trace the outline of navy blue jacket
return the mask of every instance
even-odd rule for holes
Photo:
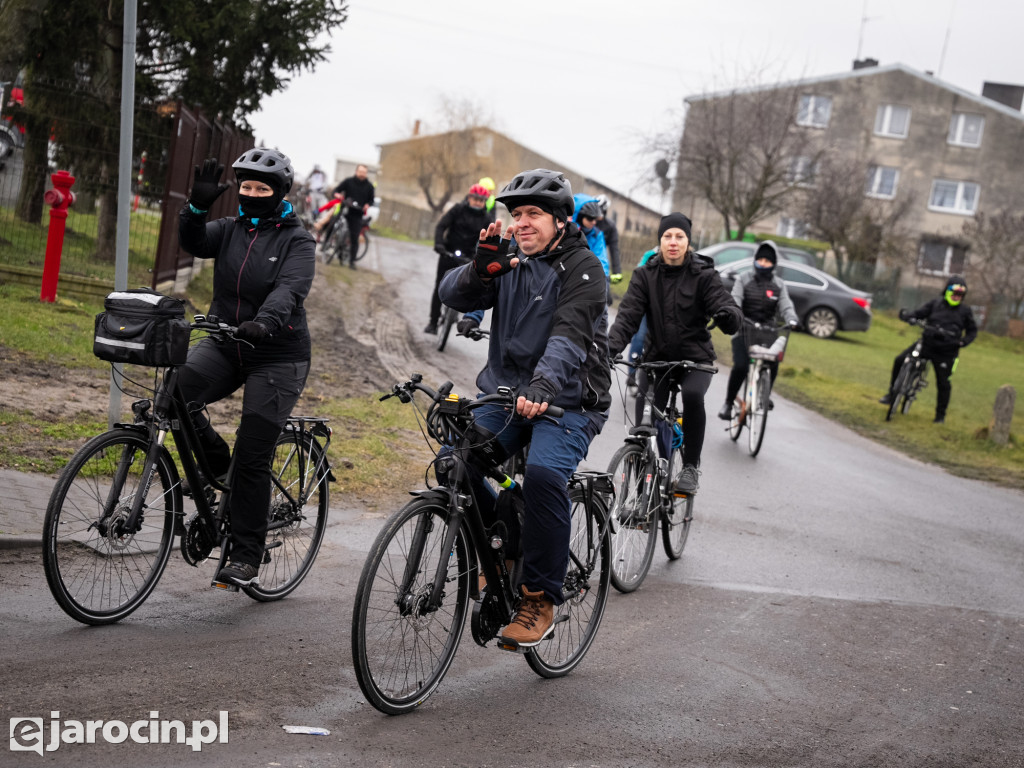
[[[483,393],[494,394],[499,386],[538,388],[550,397],[553,404],[571,411],[586,412],[598,429],[603,426],[611,400],[607,344],[606,280],[601,264],[586,245],[585,238],[576,225],[569,222],[563,239],[549,254],[523,260],[515,269],[486,283],[476,273],[472,263],[449,271],[438,288],[442,302],[461,312],[492,308],[487,366],[478,374],[477,385]]]

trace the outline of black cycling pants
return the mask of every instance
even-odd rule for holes
[[[354,264],[358,252],[359,244],[359,239],[362,227],[363,214],[361,209],[351,214],[346,211],[345,216],[349,231],[350,241],[351,243],[349,257],[350,264]]]
[[[931,361],[935,372],[937,404],[935,414],[937,418],[944,418],[951,398],[951,385],[950,381],[957,356],[929,356],[926,351],[922,351],[923,358]],[[894,359],[889,388],[890,393],[892,393],[899,370],[916,345],[915,343],[899,354]]]
[[[309,370],[309,361],[285,361],[246,366],[240,363],[235,345],[221,345],[207,338],[190,350],[186,365],[179,369],[178,380],[179,393],[187,403],[209,404],[228,396],[244,385],[241,420],[236,436],[229,508],[232,536],[230,557],[232,561],[259,565],[262,559],[267,529],[271,484],[271,462],[276,441],[303,389]],[[214,430],[201,412],[194,417],[201,441],[211,461],[211,468],[217,475],[227,470],[227,445]]]
[[[748,347],[743,338],[743,333],[732,336],[732,349],[733,363],[727,386],[726,403],[732,404],[736,398],[745,381],[750,366]],[[764,363],[769,367],[773,387],[778,372],[779,366],[778,362],[769,362]]]
[[[445,274],[452,269],[466,263],[465,259],[448,254],[438,256],[436,275],[434,287],[431,300],[430,315],[429,321],[430,325],[437,325],[440,319],[441,307],[442,303],[439,297],[438,292],[439,286]]]
[[[699,467],[704,439],[706,424],[706,416],[704,398],[712,379],[712,374],[704,371],[690,370],[682,374],[674,373],[660,376],[654,381],[653,405],[662,410],[667,403],[671,382],[681,380],[681,395],[683,410],[683,421],[684,443],[683,457],[684,465],[692,464]],[[638,393],[636,400],[636,424],[641,423],[644,403],[650,384],[649,378],[645,371],[639,370],[637,375]],[[659,432],[659,444],[663,453],[666,453],[668,436]]]

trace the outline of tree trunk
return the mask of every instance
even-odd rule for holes
[[[15,211],[17,217],[26,223],[41,224],[44,199],[48,177],[47,153],[48,143],[46,127],[40,128],[38,124],[26,125],[21,185]]]
[[[118,175],[118,161],[112,158],[119,158],[119,125],[115,123],[102,129],[104,148],[109,150],[100,162],[99,175],[99,203],[97,229],[96,259],[107,262],[114,262],[116,258]],[[122,44],[122,31],[117,25],[108,24],[101,31],[105,36],[107,45],[104,55],[99,58],[105,69],[97,79],[120,86],[120,59]],[[107,101],[112,114],[120,114],[120,102]]]
[[[115,181],[110,180],[111,172],[109,163],[102,163],[100,175],[101,180],[97,226],[97,248],[95,256],[98,260],[110,263],[114,262],[116,257],[117,211],[117,193],[114,187]]]

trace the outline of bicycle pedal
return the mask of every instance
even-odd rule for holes
[[[234,584],[223,582],[218,581],[215,579],[210,582],[212,587],[226,591],[233,592],[238,592],[240,588]]]

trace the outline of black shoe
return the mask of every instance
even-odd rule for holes
[[[769,400],[768,409],[769,411],[774,409],[774,402],[770,397]]]
[[[944,416],[936,416],[933,421],[933,423],[938,424],[944,424]]]
[[[732,403],[727,402],[723,406],[718,413],[718,418],[722,420],[728,421],[732,421]]]
[[[676,480],[672,490],[677,494],[683,494],[683,495],[695,493],[699,487],[699,471],[695,465],[687,464],[683,468]]]
[[[355,263],[354,262],[350,262],[349,265],[348,265],[351,270],[356,270],[357,268]]]
[[[427,326],[423,329],[423,333],[433,335],[437,333],[437,325],[432,322],[427,324]]]
[[[880,398],[878,402],[884,405],[891,405],[893,401],[893,397],[891,393],[887,393],[881,398]]]
[[[233,584],[237,586],[247,586],[251,584],[258,584],[258,568],[254,565],[246,563],[239,563],[231,562],[220,571],[217,575],[216,580],[222,583]]]

